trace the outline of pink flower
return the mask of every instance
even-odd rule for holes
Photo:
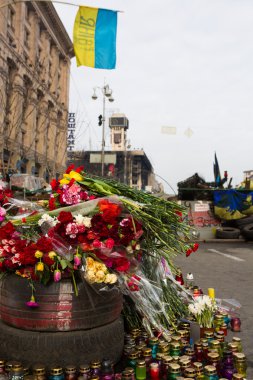
[[[59,282],[61,279],[61,271],[57,269],[54,271],[54,282]]]
[[[6,213],[6,210],[4,208],[0,207],[0,221],[3,221],[5,217]]]
[[[74,256],[74,265],[78,266],[77,267],[81,265],[81,256],[77,254],[77,255]]]
[[[78,232],[79,232],[78,227],[76,223],[68,223],[66,227],[66,234],[71,236],[69,237],[71,238],[75,238]]]
[[[26,306],[30,307],[31,308],[35,308],[39,307],[39,305],[35,300],[35,298],[32,294],[30,301],[26,302]]]

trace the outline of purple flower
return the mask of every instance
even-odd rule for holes
[[[54,271],[54,282],[59,282],[61,279],[61,271],[57,269]]]

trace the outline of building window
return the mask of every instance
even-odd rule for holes
[[[120,144],[121,142],[121,133],[115,133],[114,136],[114,143],[116,144]]]
[[[10,6],[8,8],[8,27],[10,27],[14,32],[14,27],[15,23],[14,25],[15,19],[15,13],[14,9]]]
[[[25,47],[29,49],[30,45],[30,33],[28,29],[26,28],[25,27],[24,34],[24,43]]]
[[[16,43],[15,45],[13,37],[9,34],[8,35],[8,42],[11,47],[14,48],[16,47]]]

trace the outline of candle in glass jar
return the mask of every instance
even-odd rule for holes
[[[215,289],[213,288],[208,288],[208,296],[213,299],[215,299]]]
[[[159,378],[159,367],[158,363],[151,363],[150,366],[150,379],[158,380]]]

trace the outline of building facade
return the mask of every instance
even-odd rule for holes
[[[63,172],[66,166],[67,154],[67,131],[70,60],[73,55],[72,43],[53,5],[49,2],[29,2],[12,3],[0,9],[0,146],[0,171],[4,174],[15,172],[27,173],[42,177],[47,180]]]

